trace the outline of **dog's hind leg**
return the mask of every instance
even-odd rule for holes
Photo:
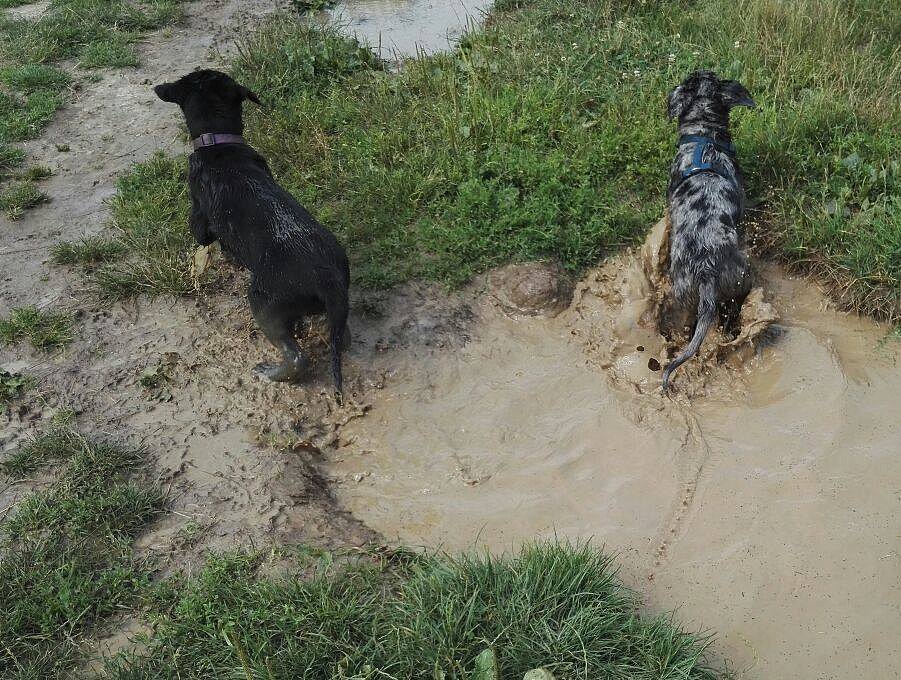
[[[272,303],[265,295],[251,289],[248,296],[252,313],[258,325],[269,341],[282,352],[283,362],[277,365],[260,364],[254,369],[273,381],[297,381],[304,378],[309,368],[309,363],[303,356],[294,336],[294,329],[298,320],[296,313],[292,314],[281,305]]]
[[[331,370],[336,392],[341,395],[343,388],[343,382],[341,360],[342,353],[349,346],[349,330],[347,326],[348,308],[346,297],[326,301],[326,307],[330,330],[331,360]]]

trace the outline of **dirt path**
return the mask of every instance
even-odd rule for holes
[[[55,302],[72,303],[71,291],[78,281],[67,272],[49,266],[49,250],[58,240],[99,233],[109,217],[103,202],[114,194],[116,178],[133,164],[146,159],[157,150],[181,151],[185,146],[177,116],[172,115],[171,107],[155,98],[150,86],[201,65],[214,63],[217,50],[228,50],[237,29],[278,8],[274,0],[187,2],[185,22],[145,37],[141,47],[142,67],[104,72],[101,82],[86,85],[56,117],[40,138],[23,144],[30,162],[50,167],[55,174],[41,185],[52,200],[13,223],[0,215],[0,267],[7,273],[0,285],[3,308],[24,304],[43,306]],[[59,152],[56,145],[69,145],[69,152]]]

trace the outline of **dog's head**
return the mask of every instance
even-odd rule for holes
[[[195,137],[205,133],[226,133],[239,134],[243,133],[242,104],[245,99],[261,104],[256,94],[226,74],[218,71],[205,69],[192,72],[174,82],[161,84],[154,87],[154,91],[161,100],[179,105],[183,112],[191,135]]]
[[[696,71],[688,76],[684,81],[670,92],[667,99],[667,110],[669,117],[678,119],[680,123],[706,122],[711,123],[728,124],[730,110],[736,106],[755,107],[756,105],[745,87],[736,80],[721,80],[713,71]]]

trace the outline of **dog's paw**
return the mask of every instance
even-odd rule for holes
[[[299,382],[306,377],[308,367],[305,362],[295,365],[291,365],[283,363],[277,364],[267,363],[263,362],[255,366],[253,370],[254,374],[275,382]]]

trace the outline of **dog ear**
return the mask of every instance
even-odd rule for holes
[[[182,96],[181,90],[177,83],[163,83],[153,88],[157,96],[163,101],[177,104],[181,104]]]
[[[688,98],[685,93],[684,86],[680,84],[670,92],[667,98],[667,114],[670,119],[676,119],[682,114],[688,102]]]
[[[745,87],[737,81],[733,80],[723,81],[721,90],[723,103],[730,108],[737,106],[742,106],[750,108],[755,108],[756,104]]]
[[[238,88],[239,93],[242,100],[248,99],[253,102],[262,107],[262,103],[259,98],[254,92],[242,85],[239,85]]]

